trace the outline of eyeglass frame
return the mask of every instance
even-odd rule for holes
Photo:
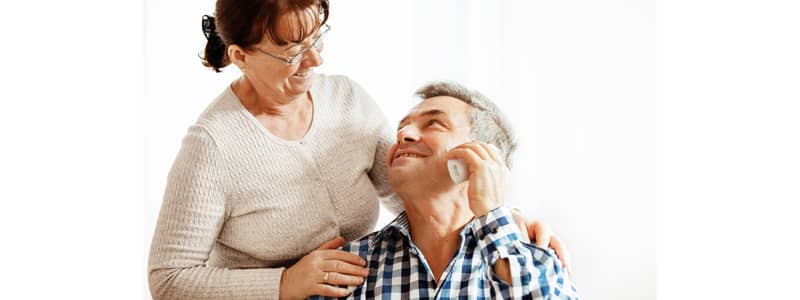
[[[259,52],[267,55],[271,57],[279,60],[287,64],[292,65],[296,65],[301,61],[298,59],[312,48],[320,50],[319,44],[323,39],[326,34],[330,31],[331,27],[327,24],[323,24],[319,31],[318,29],[319,34],[309,46],[301,48],[298,53],[290,57],[285,57],[269,53],[257,47],[252,47]]]

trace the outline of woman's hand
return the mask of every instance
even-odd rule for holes
[[[523,234],[527,233],[527,236],[522,237],[527,241],[533,240],[538,247],[543,248],[552,248],[562,263],[568,274],[572,276],[571,259],[569,251],[563,243],[552,231],[549,226],[539,221],[530,219],[521,214],[518,210],[512,208],[512,216]]]
[[[299,260],[296,264],[284,270],[280,284],[280,299],[304,299],[314,295],[333,297],[343,297],[350,294],[349,290],[336,286],[353,286],[362,284],[368,273],[365,260],[357,255],[335,249],[345,244],[344,238],[338,237],[325,243]]]

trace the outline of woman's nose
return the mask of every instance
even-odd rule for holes
[[[319,50],[313,47],[312,47],[306,51],[303,55],[303,59],[302,63],[307,67],[315,67],[321,65],[324,61],[321,55],[321,50]]]

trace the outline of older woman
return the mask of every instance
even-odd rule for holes
[[[203,21],[208,42],[203,63],[217,71],[233,63],[244,74],[221,93],[190,128],[171,170],[150,252],[149,277],[151,292],[156,299],[252,299],[303,298],[313,295],[337,297],[348,295],[347,290],[335,286],[359,285],[367,274],[362,258],[334,249],[369,232],[377,223],[379,197],[395,213],[403,205],[393,196],[386,177],[385,155],[395,135],[377,105],[361,87],[346,77],[315,74],[313,69],[322,63],[323,40],[327,30],[328,0],[217,0],[215,18],[206,16]],[[536,233],[545,245],[550,241],[549,232]]]

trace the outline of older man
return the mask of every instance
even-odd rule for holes
[[[484,96],[454,83],[439,82],[426,85],[416,92],[423,101],[413,108],[399,124],[396,143],[389,152],[388,163],[390,181],[394,190],[404,201],[405,211],[383,229],[345,245],[341,249],[357,254],[366,260],[370,275],[351,292],[350,298],[433,299],[536,298],[577,299],[577,292],[552,250],[539,248],[525,242],[508,209],[501,206],[511,154],[515,147],[510,126],[495,105]],[[469,180],[459,183],[454,182],[449,175],[446,162],[451,159],[460,159],[467,165]],[[335,281],[360,283],[361,279],[334,272],[324,274],[323,282]]]

